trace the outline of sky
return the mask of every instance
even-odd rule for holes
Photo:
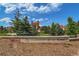
[[[2,3],[4,4],[0,4],[0,26],[6,26],[4,27],[11,26],[11,20],[14,20],[14,18],[17,8],[19,10],[23,18],[23,16],[28,16],[29,23],[30,22],[35,21],[33,22],[40,21],[40,26],[47,26],[52,24],[52,22],[59,23],[61,25],[66,25],[67,23],[67,19],[70,15],[73,19],[73,20],[77,22],[78,20],[79,22],[79,3],[15,3],[17,4],[13,3]]]

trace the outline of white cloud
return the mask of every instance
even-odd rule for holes
[[[39,18],[39,19],[34,18],[31,20],[36,21],[43,21],[44,19],[43,18]]]
[[[37,6],[33,3],[20,3],[16,4],[0,4],[5,7],[5,11],[6,13],[10,13],[17,9],[18,9],[22,12],[25,13],[23,12],[29,11],[27,12],[32,12],[45,13],[53,11],[56,11],[60,8],[58,7],[62,5],[63,4],[53,3],[49,3],[45,5],[42,5],[41,3],[40,7]]]
[[[39,8],[33,5],[35,4],[29,4],[26,9],[28,11],[33,12],[37,10]]]
[[[14,4],[1,4],[5,7],[5,11],[6,13],[10,13],[15,10],[16,10],[16,5]]]
[[[40,8],[38,8],[37,12],[44,13],[46,13],[50,11],[50,8],[47,6],[40,6]]]
[[[10,18],[6,17],[1,19],[0,18],[0,22],[4,22],[7,23],[11,22]]]
[[[40,26],[46,25],[45,24],[50,24],[50,19],[49,18],[32,18],[32,20],[33,22],[39,21],[40,22]],[[43,23],[43,22],[45,22]],[[44,24],[44,23],[46,23]]]
[[[40,22],[44,21],[48,21],[50,19],[46,18],[32,18],[33,21],[40,21]]]

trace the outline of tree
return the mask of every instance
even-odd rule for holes
[[[56,27],[55,23],[52,23],[51,28],[51,33],[52,35],[56,35]]]
[[[59,27],[61,26],[58,24],[52,23],[51,30],[51,34],[54,35],[63,35],[64,33],[63,29]]]
[[[76,33],[79,34],[79,20],[76,24]]]
[[[48,26],[42,26],[41,31],[46,34],[48,34],[50,31],[50,27]]]
[[[76,23],[77,22],[73,21],[72,17],[68,17],[67,21],[68,21],[67,27],[66,34],[71,35],[76,35]]]
[[[0,36],[2,36],[7,35],[8,31],[7,31],[6,27],[0,26]]]
[[[12,23],[14,26],[13,30],[14,28],[14,32],[18,32],[20,29],[19,25],[20,27],[20,22],[21,22],[19,18],[20,18],[20,13],[18,9],[16,12],[15,18],[16,19],[12,20]]]
[[[31,33],[32,29],[32,28],[28,20],[28,18],[29,17],[25,16],[22,21],[21,27],[22,25],[22,30],[26,32]]]
[[[19,11],[16,13],[15,20],[12,21],[14,26],[14,30],[17,34],[18,35],[31,35],[31,26],[28,20],[28,17],[26,16],[23,18],[21,20],[19,15],[20,15]]]
[[[64,31],[60,26],[59,24],[56,24],[56,35],[64,35]]]

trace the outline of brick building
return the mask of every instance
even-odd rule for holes
[[[32,27],[38,31],[36,32],[40,32],[40,22],[39,21],[35,22],[32,21]]]

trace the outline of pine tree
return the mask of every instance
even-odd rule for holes
[[[79,34],[79,20],[76,24],[76,33]]]
[[[67,21],[68,21],[67,27],[66,34],[71,35],[76,35],[76,25],[75,21],[73,21],[72,17],[68,17]]]
[[[20,19],[20,13],[21,12],[17,11],[15,16],[15,20],[12,21],[14,26],[14,30],[17,34],[18,35],[31,35],[31,26],[28,20],[28,17],[26,15],[24,18]]]
[[[60,35],[64,35],[64,33],[63,29],[61,29],[59,24],[52,23],[51,30],[51,34],[53,35],[57,35],[55,36]]]
[[[52,22],[51,29],[51,33],[52,35],[56,35],[56,25],[53,23]]]

